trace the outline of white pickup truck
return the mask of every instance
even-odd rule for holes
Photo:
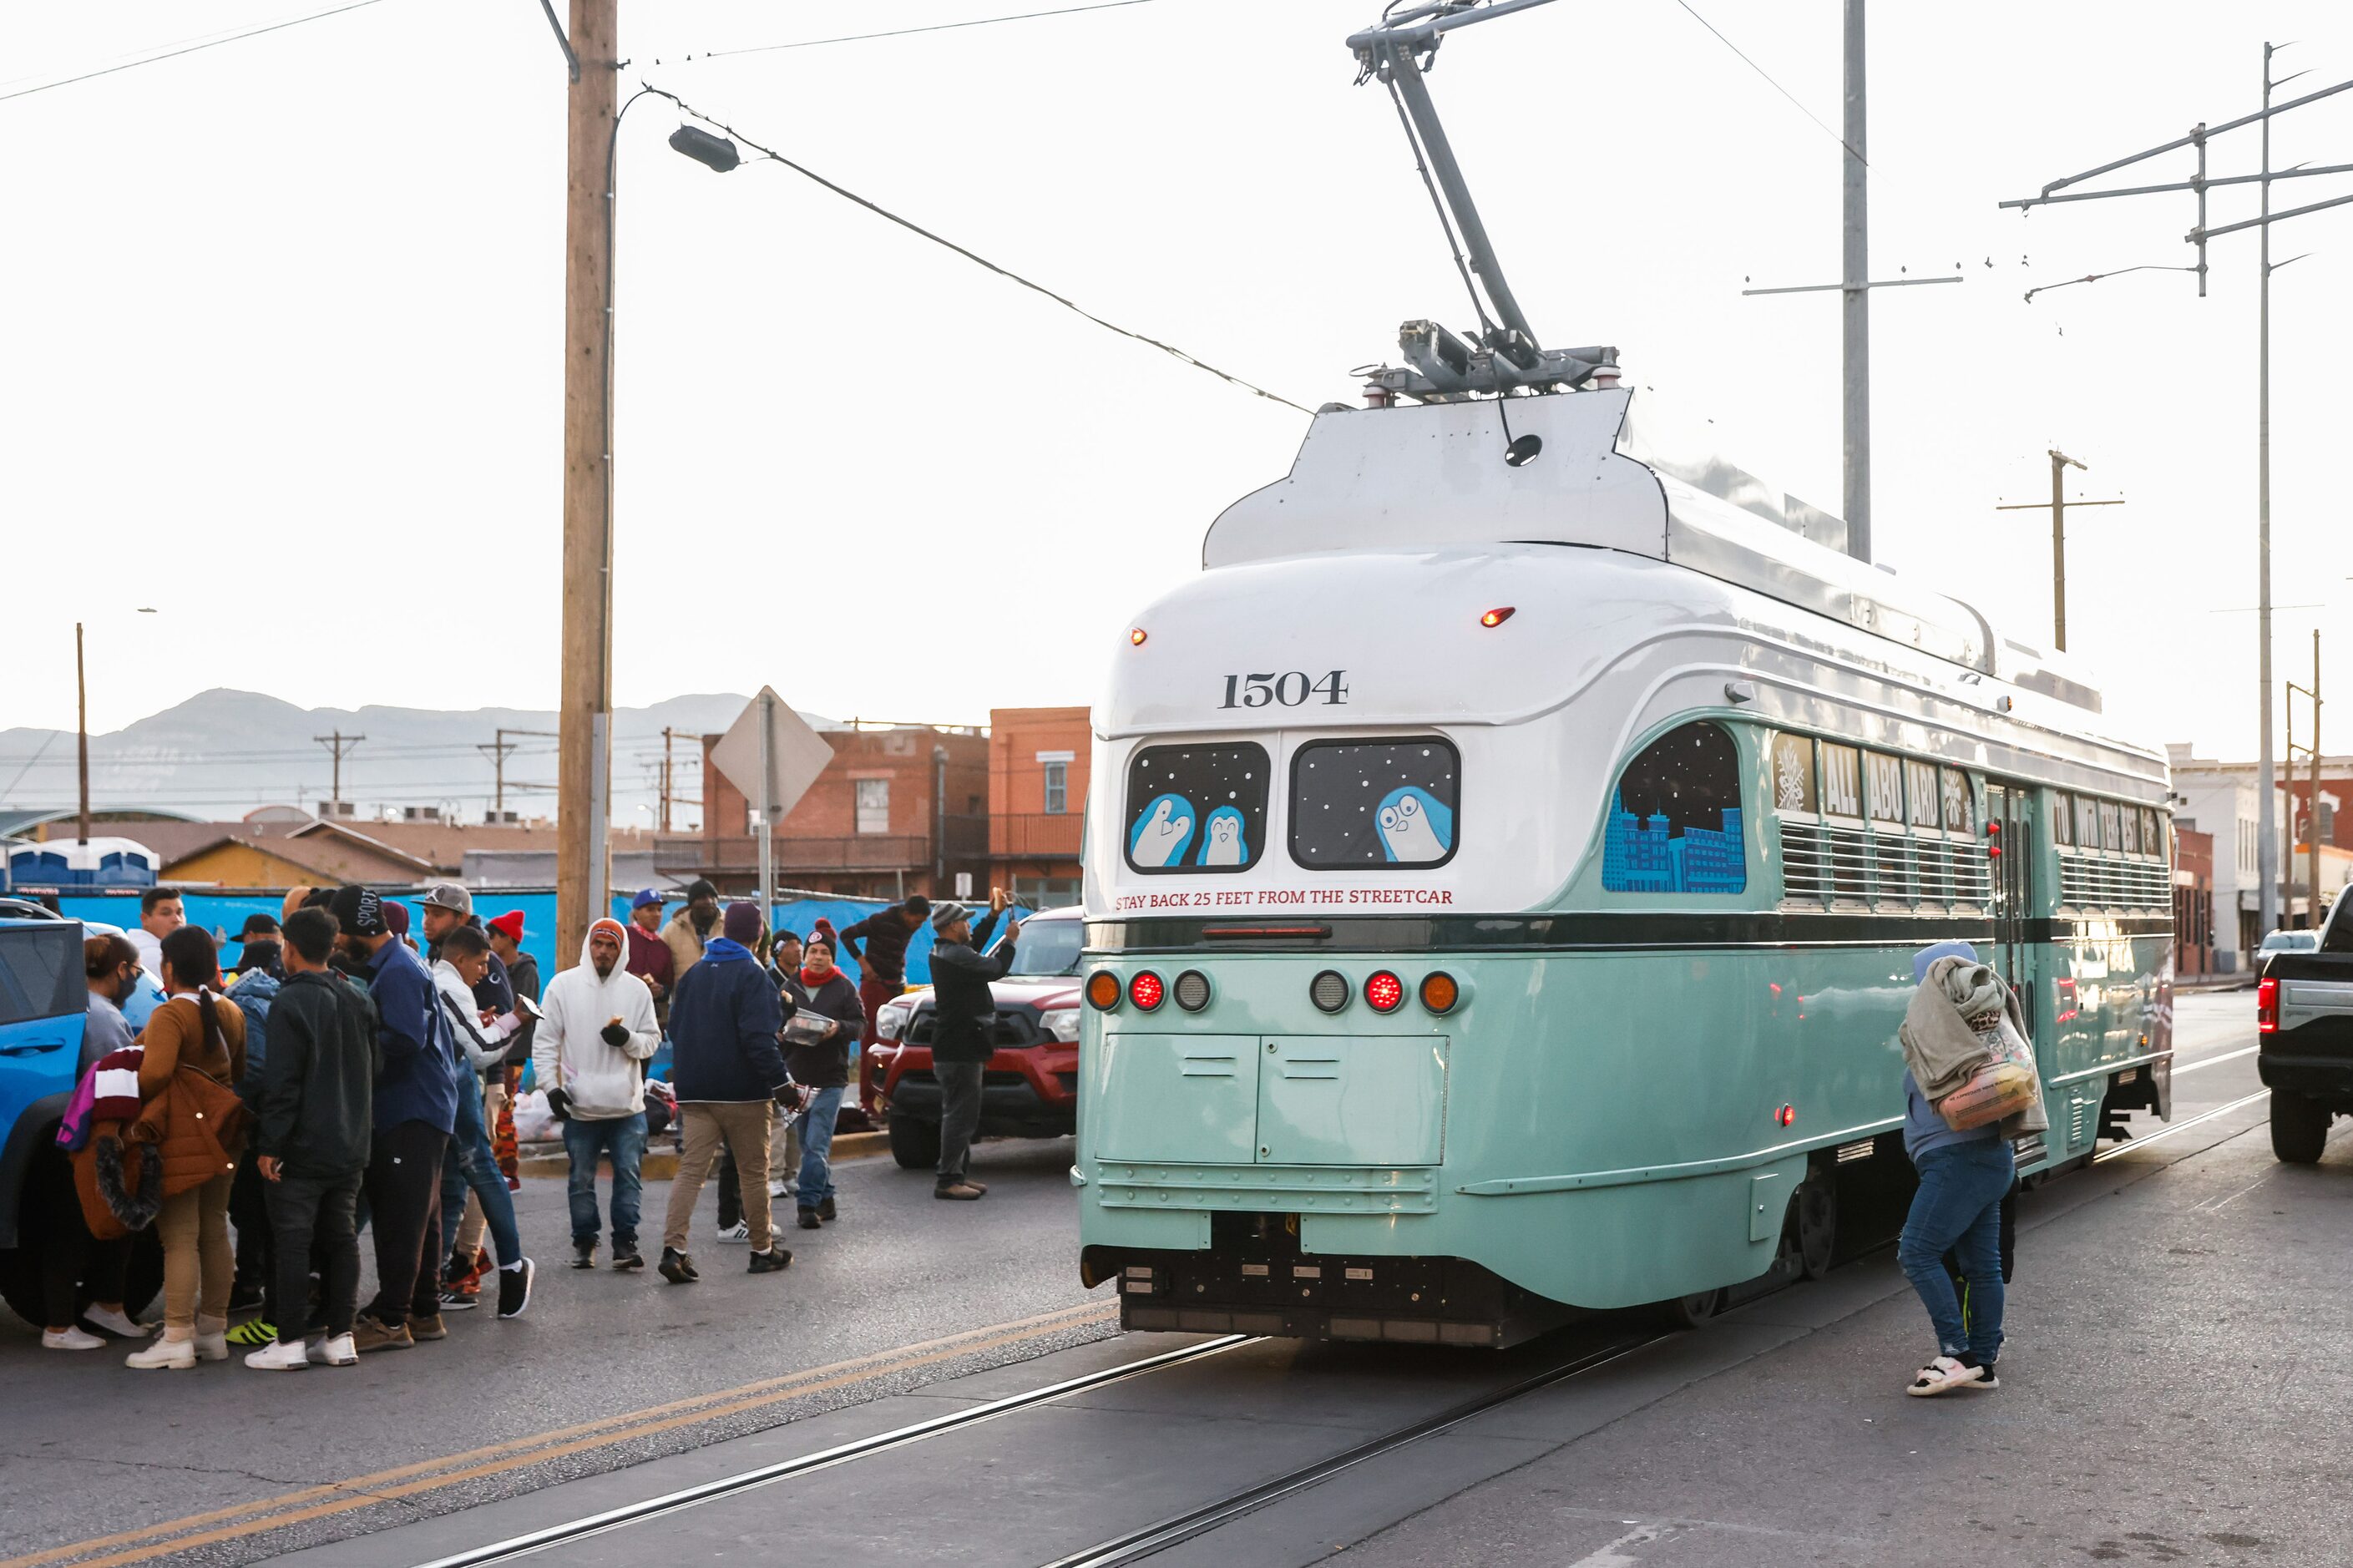
[[[2353,898],[2339,895],[2321,932],[2316,950],[2273,952],[2263,962],[2258,984],[2259,1070],[2262,1080],[2272,1090],[2271,1130],[2275,1156],[2285,1163],[2311,1163],[2319,1160],[2335,1115],[2353,1115]]]

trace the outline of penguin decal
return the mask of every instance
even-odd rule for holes
[[[1206,867],[1239,867],[1246,864],[1250,857],[1246,840],[1244,816],[1236,807],[1226,805],[1215,808],[1207,818],[1204,842],[1198,863]]]
[[[1377,817],[1380,837],[1388,861],[1398,864],[1429,864],[1446,858],[1452,846],[1452,810],[1419,786],[1407,786],[1393,791],[1382,800]]]
[[[1129,859],[1138,869],[1157,869],[1179,865],[1194,836],[1195,812],[1192,804],[1181,795],[1165,794],[1153,800],[1144,810],[1130,833]]]

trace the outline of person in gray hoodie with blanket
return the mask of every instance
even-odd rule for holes
[[[1965,1386],[1998,1388],[1996,1363],[2003,1341],[2005,1289],[2000,1245],[2001,1205],[2016,1177],[2011,1139],[2048,1128],[2037,1076],[2028,1102],[2006,1117],[1957,1129],[1938,1105],[1964,1089],[1993,1061],[2007,1030],[2016,1036],[2015,1050],[2025,1051],[2025,1025],[2016,996],[1966,942],[1933,944],[1914,956],[1916,988],[1898,1035],[1906,1066],[1905,1142],[1920,1181],[1897,1247],[1899,1263],[1922,1300],[1938,1337],[1938,1352],[1918,1373],[1905,1392],[1922,1397]],[[1966,1310],[1947,1266],[1947,1253],[1957,1258],[1968,1291]]]

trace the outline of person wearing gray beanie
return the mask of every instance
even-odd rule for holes
[[[936,905],[930,919],[935,938],[931,961],[934,994],[933,1065],[942,1093],[941,1157],[936,1170],[935,1198],[971,1202],[986,1194],[987,1186],[968,1179],[969,1147],[978,1124],[985,1065],[991,1055],[995,1006],[989,983],[1007,974],[1015,952],[1020,923],[1011,922],[995,952],[986,952],[990,935],[1010,905],[1003,889],[991,889],[990,911],[976,932],[967,909],[955,901]]]

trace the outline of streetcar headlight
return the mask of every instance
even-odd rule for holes
[[[1190,1013],[1197,1013],[1208,1006],[1212,995],[1211,983],[1205,973],[1197,970],[1187,970],[1176,977],[1172,987],[1174,997],[1180,1008]]]
[[[1131,979],[1128,987],[1128,998],[1142,1011],[1152,1012],[1161,1005],[1166,996],[1166,986],[1158,975],[1149,970],[1137,972]]]
[[[1109,1012],[1118,1005],[1123,994],[1123,988],[1117,974],[1104,969],[1091,975],[1086,986],[1086,996],[1091,1005],[1102,1011]]]
[[[1452,1011],[1460,1000],[1460,989],[1456,981],[1445,972],[1432,972],[1424,977],[1419,985],[1419,1001],[1426,1010],[1434,1015],[1443,1015]]]
[[[1394,1012],[1406,1000],[1406,986],[1397,974],[1384,970],[1376,972],[1365,982],[1364,992],[1365,1000],[1375,1011],[1384,1014]]]
[[[1321,1011],[1327,1014],[1335,1014],[1346,1006],[1350,999],[1351,990],[1348,980],[1337,971],[1326,970],[1316,974],[1311,982],[1310,1001]]]

